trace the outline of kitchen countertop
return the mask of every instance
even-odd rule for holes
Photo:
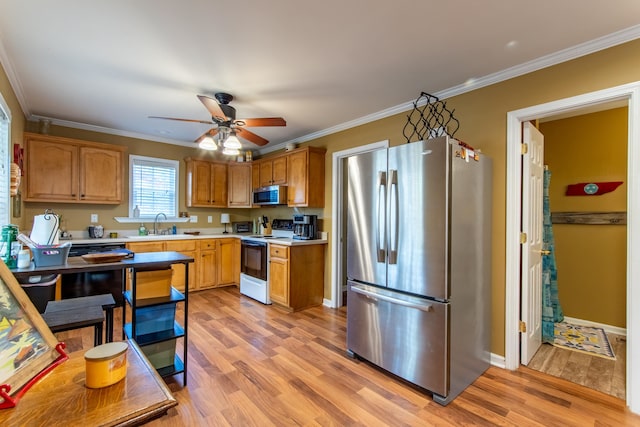
[[[292,246],[320,244],[328,244],[328,239],[302,240],[297,240],[290,238],[272,238],[252,237],[252,234],[226,234],[219,233],[215,234],[207,234],[191,235],[187,234],[165,235],[137,236],[123,236],[116,238],[75,239],[69,240],[60,240],[60,244],[69,241],[73,244],[114,244],[132,242],[158,241],[167,240],[181,240],[204,239],[233,238],[237,238],[244,239],[249,238],[256,240],[278,244]]]

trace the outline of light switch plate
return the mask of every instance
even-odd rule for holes
[[[190,222],[195,223],[199,222],[198,221],[198,216],[194,215],[191,215],[189,219],[190,219]]]
[[[98,221],[98,214],[91,214],[90,218],[90,222],[93,223],[97,223]]]

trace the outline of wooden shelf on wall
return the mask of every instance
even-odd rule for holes
[[[551,212],[551,220],[553,224],[570,224],[593,225],[626,225],[627,221],[627,212]]]

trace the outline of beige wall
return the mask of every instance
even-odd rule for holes
[[[622,84],[640,80],[640,41],[635,41],[584,57],[451,98],[447,101],[449,107],[455,109],[455,114],[462,126],[455,136],[474,146],[493,158],[494,171],[493,198],[492,311],[492,352],[504,356],[505,298],[505,213],[506,197],[505,193],[506,157],[506,114],[510,111]],[[312,141],[310,145],[327,148],[326,185],[326,203],[322,215],[322,226],[324,231],[331,231],[331,184],[332,168],[331,161],[333,152],[386,139],[394,146],[405,142],[402,131],[406,119],[403,113]],[[106,142],[111,141],[128,145],[130,153],[151,155],[158,152],[157,146],[147,142],[93,133],[65,130],[64,136],[79,136],[86,139]],[[112,208],[86,207],[63,208],[87,223],[89,214],[99,208],[107,217],[127,214],[127,205]],[[196,155],[195,150],[171,149],[162,144],[162,153],[175,150],[176,159],[188,155]],[[325,296],[329,297],[331,286],[329,273],[325,278]],[[326,272],[330,271],[329,245],[327,252],[327,263]],[[28,213],[38,212],[46,206],[39,206]],[[425,76],[425,87],[428,87],[429,76]],[[423,88],[416,88],[416,96]]]
[[[545,137],[545,162],[552,174],[550,188],[550,206],[552,212],[618,212],[627,210],[627,149],[628,109],[624,107],[540,124],[540,129]],[[626,328],[626,225],[614,225],[554,224],[553,228],[556,247],[556,259],[558,270],[558,286],[561,305],[566,316]],[[623,181],[622,185],[612,192],[596,196],[565,196],[567,185],[583,182],[602,182]]]

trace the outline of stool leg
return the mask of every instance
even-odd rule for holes
[[[106,342],[108,343],[113,341],[113,314],[114,308],[110,307],[106,309]]]
[[[102,340],[103,328],[102,322],[100,323],[95,325],[94,334],[94,346],[97,346],[102,344]]]

